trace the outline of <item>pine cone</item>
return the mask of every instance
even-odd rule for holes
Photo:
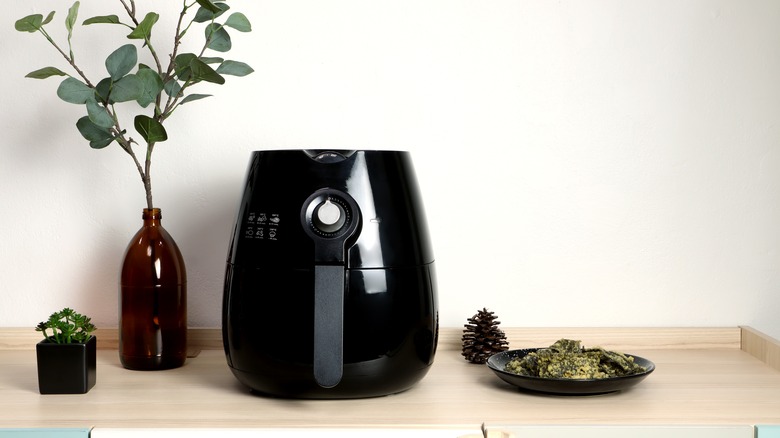
[[[463,347],[462,355],[470,362],[481,364],[485,363],[490,356],[494,354],[508,349],[508,344],[505,333],[497,326],[501,323],[495,319],[498,317],[484,308],[467,321],[470,323],[464,325],[465,329],[462,337]]]

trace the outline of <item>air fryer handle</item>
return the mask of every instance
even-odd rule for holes
[[[335,387],[340,381],[343,375],[343,329],[346,263],[346,245],[349,240],[357,238],[360,222],[360,211],[354,199],[347,193],[335,189],[323,188],[312,193],[304,203],[301,210],[301,222],[306,232],[314,243],[314,344],[313,371],[315,380],[318,385],[325,388]]]
[[[327,388],[335,387],[340,381],[343,374],[343,324],[344,284],[345,270],[343,266],[321,265],[315,265],[315,274],[314,303],[314,355],[313,362],[315,382],[322,387]]]

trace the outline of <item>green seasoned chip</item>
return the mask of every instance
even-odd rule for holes
[[[581,345],[581,341],[577,340],[572,340],[563,338],[565,339],[560,339],[550,346],[548,349],[561,353],[579,353],[583,350]]]
[[[568,379],[599,379],[624,376],[640,373],[647,370],[633,362],[634,358],[623,353],[606,350],[599,348],[583,348],[580,341],[567,339],[560,339],[549,347],[536,350],[521,358],[516,358],[508,362],[505,367],[505,371],[520,375],[547,378]]]

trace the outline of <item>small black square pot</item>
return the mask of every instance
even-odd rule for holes
[[[39,390],[41,394],[83,394],[87,392],[96,384],[96,338],[93,334],[86,343],[58,344],[46,340],[39,342],[36,346]]]

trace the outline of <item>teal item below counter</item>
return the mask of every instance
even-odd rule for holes
[[[90,429],[86,428],[50,429],[4,429],[0,428],[0,438],[89,438],[90,434]]]
[[[756,425],[756,438],[780,438],[780,425]]]

